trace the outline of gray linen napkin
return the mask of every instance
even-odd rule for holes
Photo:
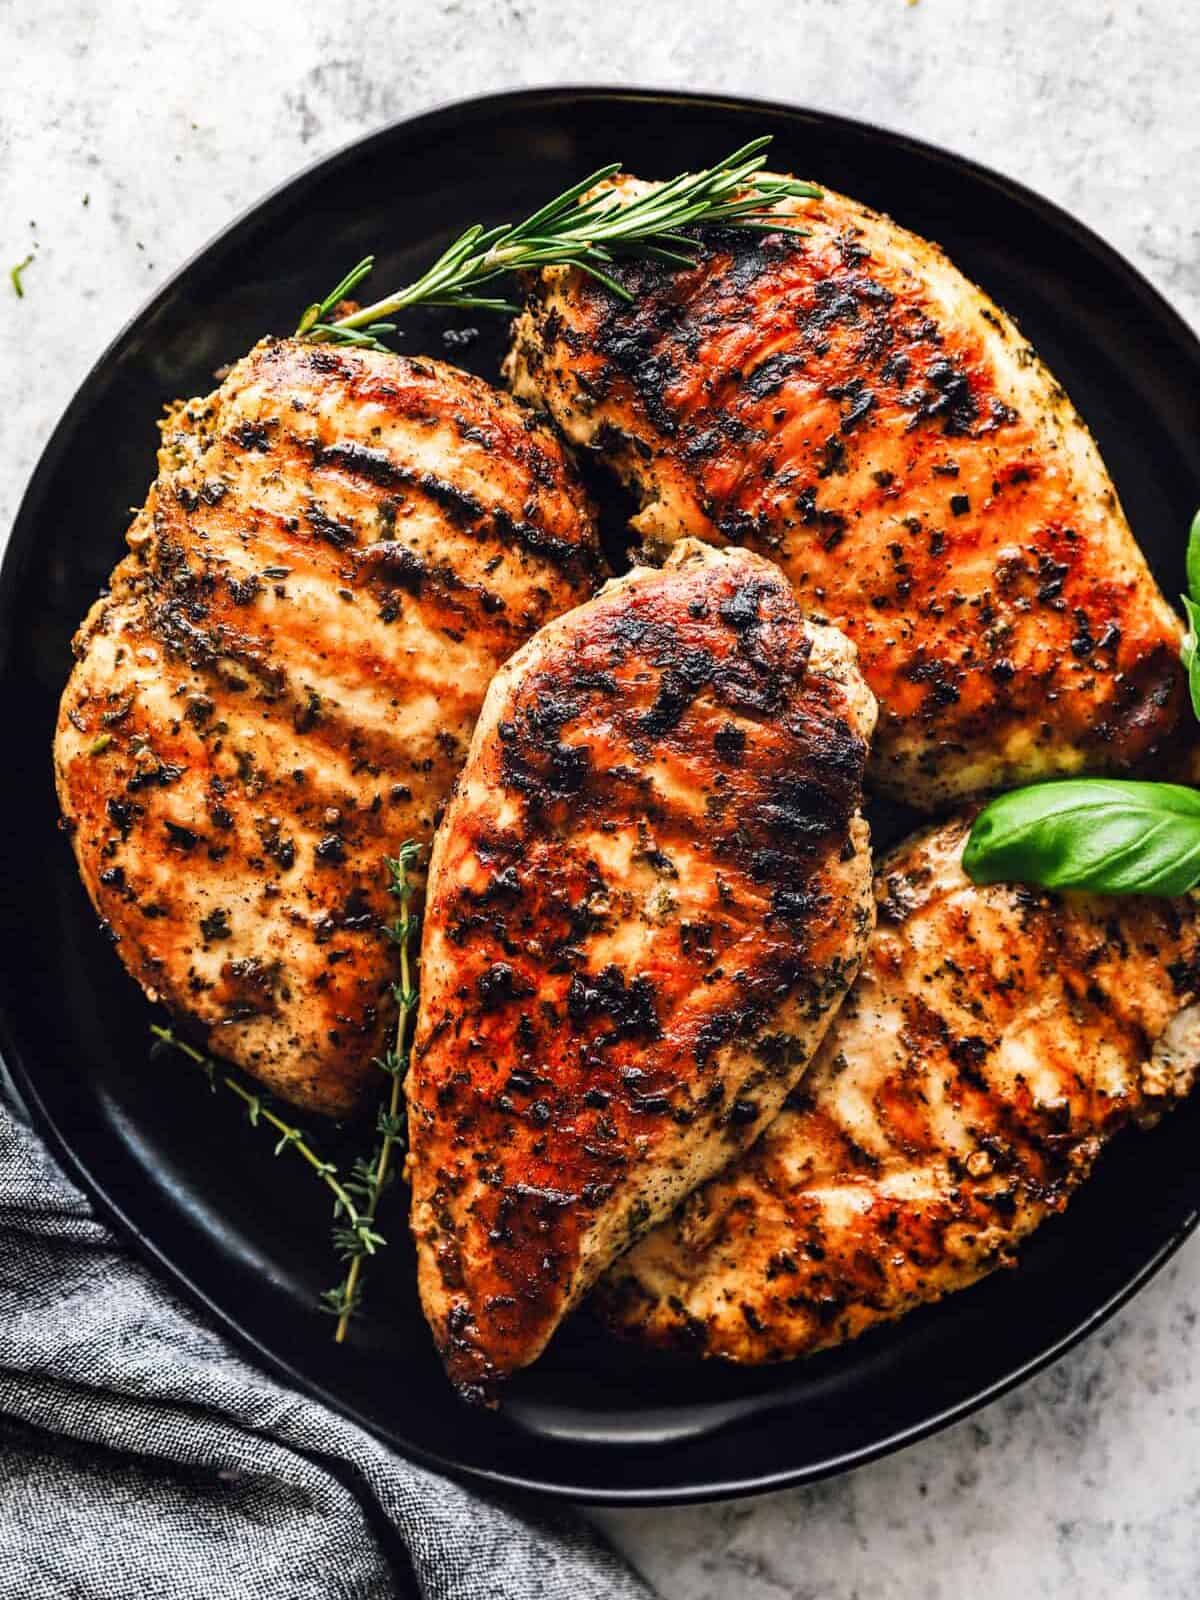
[[[0,1099],[0,1596],[5,1600],[309,1600],[382,1600],[413,1595],[450,1600],[645,1600],[649,1590],[577,1518],[525,1502],[489,1500],[396,1455],[355,1425],[258,1371],[125,1251],[7,1103]]]

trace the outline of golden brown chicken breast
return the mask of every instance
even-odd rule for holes
[[[508,370],[515,392],[546,407],[570,441],[597,450],[633,489],[642,505],[632,524],[651,554],[685,535],[744,545],[773,557],[789,575],[805,613],[842,628],[858,647],[862,670],[881,707],[871,766],[873,781],[921,808],[1037,777],[1087,770],[1122,770],[1153,756],[1185,706],[1179,624],[1148,574],[1091,436],[1067,397],[1010,320],[932,245],[852,200],[833,194],[779,203],[808,233],[705,232],[696,267],[677,271],[655,262],[617,264],[615,273],[634,295],[630,305],[576,270],[549,268],[530,287],[527,309],[517,324]]]
[[[567,1311],[616,1255],[758,1134],[806,1065],[855,970],[870,927],[870,864],[859,790],[875,710],[843,636],[805,621],[779,569],[748,553],[684,543],[661,571],[640,567],[541,631],[498,674],[433,850],[423,948],[421,1009],[408,1085],[412,1211],[422,1303],[451,1377],[470,1398],[487,1398],[499,1378],[536,1358]]]
[[[787,1359],[842,1342],[1011,1263],[1015,1246],[1070,1198],[1107,1139],[1129,1123],[1150,1123],[1190,1089],[1200,1060],[1200,928],[1197,902],[1056,895],[1017,886],[973,886],[959,864],[969,824],[954,821],[901,847],[881,868],[876,881],[878,920],[862,971],[797,1092],[750,1152],[690,1197],[674,1216],[618,1262],[597,1291],[600,1308],[619,1331],[649,1342],[751,1364]]]
[[[338,1114],[350,1109],[389,1024],[393,960],[379,927],[388,914],[383,858],[407,835],[427,839],[461,762],[486,688],[499,664],[542,623],[592,593],[601,565],[589,506],[554,437],[505,395],[441,363],[268,340],[237,364],[215,394],[175,407],[164,424],[159,476],[129,534],[131,550],[77,635],[77,663],[63,696],[54,754],[59,797],[85,884],[126,965],[152,996],[209,1028],[209,1045],[297,1103]]]

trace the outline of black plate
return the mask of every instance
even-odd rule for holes
[[[213,371],[268,330],[287,331],[301,307],[369,249],[380,252],[379,289],[413,274],[465,223],[509,219],[615,155],[648,177],[698,165],[763,131],[776,134],[773,162],[860,197],[945,245],[961,267],[1012,311],[1092,424],[1138,535],[1168,593],[1181,588],[1183,532],[1200,494],[1200,345],[1162,299],[1105,244],[1046,202],[988,171],[910,140],[826,115],[714,98],[590,89],[505,95],[442,109],[379,133],[294,179],[211,244],[160,293],[97,363],[57,428],[28,489],[0,576],[0,671],[8,732],[0,863],[0,1040],[18,1088],[60,1157],[127,1237],[267,1364],[425,1462],[497,1481],[601,1502],[669,1501],[743,1493],[827,1474],[914,1439],[1001,1392],[1091,1330],[1160,1266],[1196,1223],[1194,1152],[1200,1142],[1200,1098],[1148,1135],[1120,1140],[1068,1213],[1035,1236],[1020,1268],[843,1350],[794,1366],[747,1372],[638,1355],[578,1319],[516,1384],[501,1415],[465,1409],[442,1378],[414,1299],[411,1255],[397,1238],[372,1273],[372,1317],[349,1347],[335,1348],[314,1297],[336,1275],[325,1246],[328,1209],[299,1164],[271,1160],[264,1140],[182,1062],[146,1060],[148,1009],[97,929],[56,822],[49,754],[56,701],[69,669],[69,637],[122,550],[128,507],[142,500],[154,467],[155,421],[165,400],[210,389]],[[496,325],[456,358],[494,377],[504,331]],[[404,348],[442,353],[443,315],[408,321]]]

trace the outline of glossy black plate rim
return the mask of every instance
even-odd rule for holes
[[[37,1089],[37,1067],[23,1057],[5,1012],[0,1006],[0,1066],[30,1121],[70,1177],[90,1196],[101,1215],[144,1261],[161,1273],[184,1298],[207,1313],[234,1343],[272,1373],[373,1433],[411,1459],[457,1479],[600,1505],[618,1506],[684,1504],[770,1492],[835,1475],[910,1445],[973,1413],[1040,1372],[1102,1326],[1164,1267],[1200,1223],[1196,1206],[1124,1282],[1061,1337],[996,1380],[916,1423],[895,1429],[868,1445],[789,1469],[745,1475],[707,1476],[703,1482],[648,1487],[597,1486],[471,1465],[407,1442],[402,1446],[372,1418],[296,1368],[221,1305],[130,1216],[59,1125]],[[415,134],[453,128],[461,119],[517,115],[587,101],[675,104],[693,110],[752,112],[875,139],[952,169],[1023,204],[1072,237],[1148,306],[1193,363],[1200,365],[1200,339],[1159,290],[1106,241],[1059,206],[1006,175],[926,141],[861,120],[788,103],[721,93],[588,84],[538,87],[444,102],[410,118],[401,118],[304,167],[249,206],[194,253],[132,315],[94,363],[54,429],[27,484],[0,566],[0,638],[9,635],[18,584],[43,480],[56,470],[77,418],[102,373],[116,361],[139,326],[170,299],[177,284],[202,260],[220,251],[251,222],[262,228],[277,209],[295,204],[305,187],[351,160],[359,160],[403,130]]]

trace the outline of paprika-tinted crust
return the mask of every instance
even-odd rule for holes
[[[297,1103],[336,1114],[350,1110],[393,1021],[394,954],[380,931],[390,913],[383,860],[407,835],[426,840],[462,761],[487,686],[498,665],[542,623],[592,593],[601,567],[588,503],[550,430],[485,383],[437,362],[267,340],[236,365],[215,394],[174,407],[164,424],[159,476],[129,533],[130,551],[78,633],[76,664],[63,696],[54,751],[59,797],[85,885],[125,964],[151,995],[208,1029],[209,1045]]]
[[[802,1072],[855,970],[870,926],[870,865],[859,791],[875,709],[842,636],[805,621],[779,569],[744,551],[683,544],[661,570],[638,568],[542,631],[503,668],[488,694],[467,762],[434,844],[422,954],[422,1001],[408,1086],[412,1212],[422,1304],[451,1377],[469,1397],[489,1399],[498,1379],[536,1358],[562,1318],[615,1255],[757,1135]]]
[[[1012,885],[974,886],[961,872],[961,852],[970,822],[959,820],[912,840],[883,863],[876,879],[877,923],[862,970],[801,1086],[751,1151],[705,1186],[615,1265],[596,1293],[600,1308],[617,1331],[651,1344],[753,1364],[789,1359],[842,1342],[1012,1263],[1016,1246],[1071,1198],[1106,1140],[1131,1123],[1150,1123],[1190,1090],[1200,1061],[1200,916],[1196,901],[1059,895]]]
[[[617,263],[614,272],[633,294],[628,304],[580,272],[553,267],[531,282],[507,369],[516,392],[546,407],[570,441],[592,449],[633,488],[642,506],[632,523],[652,555],[684,535],[744,545],[773,557],[790,576],[806,614],[841,627],[858,647],[861,669],[881,708],[870,768],[873,782],[926,809],[1017,782],[1084,770],[1123,771],[1154,759],[1187,703],[1178,653],[1182,631],[1138,551],[1093,440],[1068,398],[1010,319],[934,246],[852,200],[831,194],[779,204],[809,236],[706,230],[696,267],[677,271],[653,261]]]

